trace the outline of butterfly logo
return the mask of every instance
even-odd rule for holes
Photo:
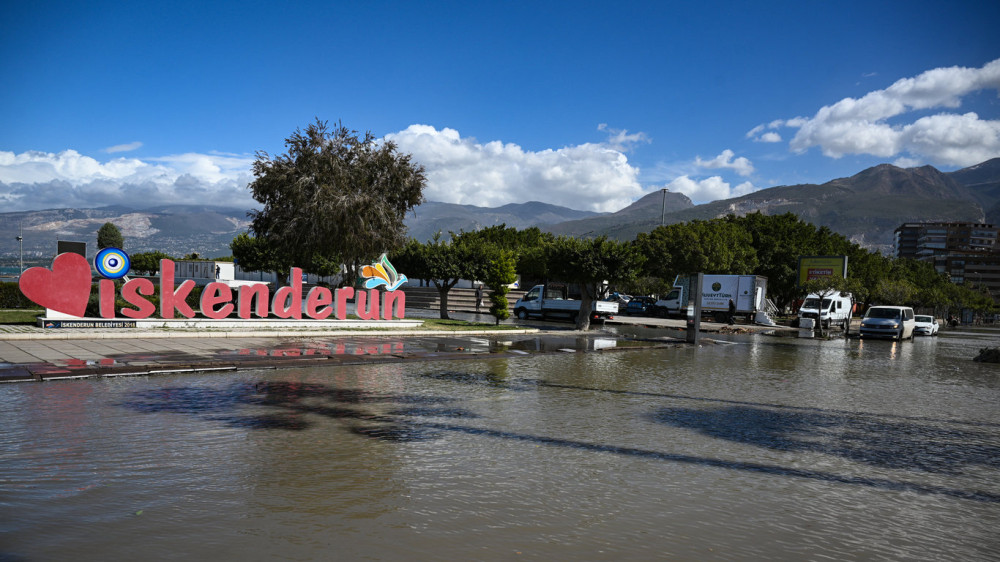
[[[385,253],[383,253],[377,262],[363,267],[361,274],[366,280],[363,286],[367,289],[373,289],[380,286],[385,286],[387,291],[394,291],[409,280],[402,274],[398,274],[396,270],[389,261]]]

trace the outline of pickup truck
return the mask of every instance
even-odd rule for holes
[[[568,290],[565,285],[557,284],[535,285],[520,299],[514,304],[514,314],[521,319],[527,319],[534,316],[544,319],[552,317],[558,317],[571,320],[576,318],[580,311],[582,301],[568,298]],[[611,318],[619,312],[618,303],[614,302],[594,300],[591,309],[592,319],[600,319]]]

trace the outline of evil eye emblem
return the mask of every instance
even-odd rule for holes
[[[118,279],[124,277],[128,272],[130,268],[130,258],[124,251],[118,248],[109,247],[102,250],[98,253],[94,260],[94,265],[97,271],[104,277],[110,279]]]

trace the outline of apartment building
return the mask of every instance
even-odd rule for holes
[[[937,271],[948,274],[952,282],[959,284],[972,284],[986,287],[995,298],[1000,298],[1000,232],[1000,228],[992,224],[951,222],[935,222],[931,223],[905,223],[895,230],[895,254],[897,258],[909,258],[932,262]]]

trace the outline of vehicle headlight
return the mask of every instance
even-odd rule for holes
[[[893,328],[894,328],[894,329],[899,327],[898,323],[894,323],[890,326]]]

